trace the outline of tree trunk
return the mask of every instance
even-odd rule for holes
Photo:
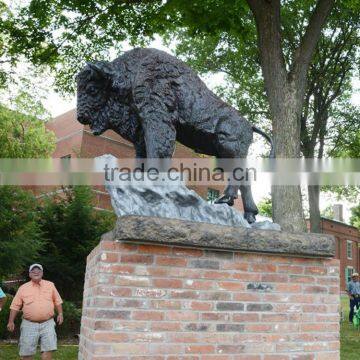
[[[316,185],[312,185],[308,187],[309,209],[310,213],[310,231],[314,233],[321,233],[321,225],[320,227],[321,220],[319,204],[320,194],[320,186]]]
[[[298,48],[294,54],[294,60],[290,67],[290,72],[287,71],[282,47],[281,30],[281,0],[247,0],[256,22],[261,64],[265,84],[265,88],[268,98],[272,117],[275,152],[277,158],[300,158],[300,119],[305,93],[308,69],[318,40],[320,36],[322,27],[333,5],[334,0],[318,0],[309,21],[307,28]],[[273,210],[273,220],[280,224],[283,230],[292,231],[307,231],[302,206],[301,191],[299,186],[272,186]]]
[[[300,120],[302,103],[295,89],[286,82],[281,89],[278,89],[278,96],[276,96],[276,104],[270,104],[273,116],[273,129],[276,157],[279,158],[300,158]],[[273,218],[276,223],[279,223],[284,230],[294,232],[302,232],[306,231],[306,227],[302,204],[301,190],[299,186],[281,186],[277,185],[272,187],[273,211]],[[284,99],[280,103],[278,99]]]
[[[308,186],[309,207],[310,217],[310,231],[315,233],[319,233],[322,231],[321,226],[321,217],[319,204],[320,198],[320,192],[321,188],[318,184],[313,186]],[[319,119],[315,119],[319,124],[319,146],[318,159],[323,158],[324,146],[324,140],[328,118],[328,112],[325,108],[320,114],[318,112]],[[313,146],[312,151],[312,157],[314,157],[315,146]]]

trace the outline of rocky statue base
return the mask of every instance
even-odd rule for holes
[[[194,191],[189,189],[183,182],[171,182],[164,177],[165,182],[158,182],[155,184],[150,181],[130,181],[119,186],[115,186],[107,183],[106,188],[111,198],[112,207],[118,217],[130,215],[149,216],[185,220],[238,227],[277,230],[281,230],[279,225],[267,220],[256,222],[250,225],[244,217],[243,214],[236,209],[225,204],[211,204],[206,201]]]
[[[334,238],[327,235],[303,234],[290,234],[283,232],[197,223],[180,220],[133,216],[119,217],[115,230],[104,235],[100,243],[88,257],[85,282],[81,330],[79,359],[94,360],[253,360],[339,360],[339,261],[332,258],[335,252]]]

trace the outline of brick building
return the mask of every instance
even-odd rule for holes
[[[56,137],[56,148],[52,156],[54,158],[94,158],[106,154],[111,154],[118,158],[135,158],[135,152],[132,144],[117,134],[113,131],[109,130],[99,136],[92,135],[89,126],[80,124],[76,119],[76,113],[75,109],[67,112],[55,118],[46,124],[47,129],[54,132]],[[210,187],[204,186],[196,186],[192,187],[198,194],[209,201],[212,201],[220,195],[223,189],[222,186],[215,185]],[[104,209],[111,209],[110,197],[103,187],[99,186],[93,188],[96,195],[94,204],[95,208]],[[174,157],[179,158],[193,158],[197,156],[195,152],[177,142]],[[238,210],[243,210],[241,199],[236,199],[235,206]]]
[[[351,273],[360,271],[360,235],[359,230],[355,227],[344,223],[341,218],[337,220],[333,220],[325,218],[321,218],[321,228],[323,233],[334,235],[336,240],[336,258],[340,260],[340,288],[343,293],[346,289],[346,283],[350,280]]]

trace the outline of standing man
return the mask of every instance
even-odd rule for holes
[[[23,314],[19,344],[19,354],[22,360],[32,360],[36,352],[37,345],[40,338],[41,352],[41,360],[52,360],[52,351],[57,350],[57,339],[55,330],[54,311],[55,306],[58,314],[57,318],[57,322],[60,326],[63,322],[62,300],[53,283],[42,279],[43,275],[43,267],[39,264],[32,264],[29,269],[29,276],[31,280],[20,287],[15,296],[10,307],[10,313],[7,327],[10,332],[14,332],[15,326],[14,321],[19,311],[22,310]]]
[[[6,301],[6,296],[2,289],[1,288],[0,286],[0,313]]]
[[[348,283],[347,292],[349,296],[350,300],[350,308],[349,319],[350,323],[352,323],[354,314],[354,309],[355,305],[358,309],[359,308],[360,302],[360,289],[359,274],[354,272],[351,276],[351,281]]]

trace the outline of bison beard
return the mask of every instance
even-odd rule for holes
[[[224,102],[207,88],[197,75],[185,64],[173,56],[159,50],[138,48],[127,52],[112,62],[98,62],[87,65],[77,76],[78,95],[78,121],[84,124],[89,124],[95,136],[110,128],[134,144],[137,157],[158,158],[172,158],[176,140],[200,153],[221,158],[245,158],[253,138],[253,131],[259,133],[271,142],[270,138],[260,130],[254,127],[232,107]],[[246,218],[250,224],[254,221],[258,210],[253,200],[250,185],[231,185],[226,186],[224,193],[216,202],[232,205],[240,188]]]

